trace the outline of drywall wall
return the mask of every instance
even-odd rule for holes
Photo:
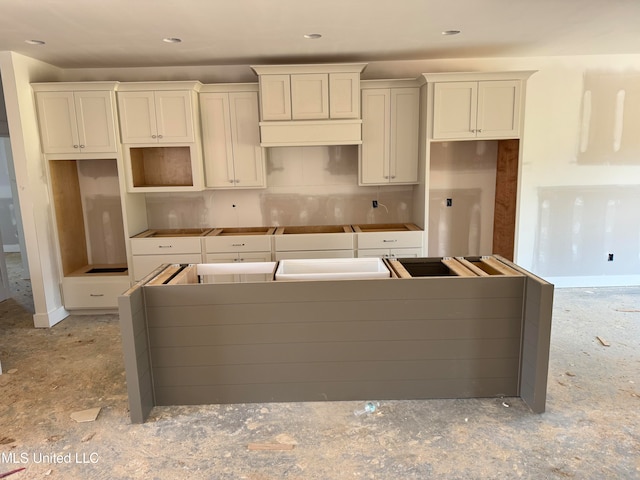
[[[494,210],[496,183],[497,151],[497,141],[467,141],[463,142],[431,142],[430,169],[428,249],[430,255],[440,256],[489,255],[493,253],[492,246]]]
[[[84,215],[85,235],[87,239],[88,259],[90,264],[108,264],[127,263],[125,239],[116,160],[105,159],[97,160],[88,159],[77,162],[78,178]]]
[[[36,327],[49,327],[64,319],[68,314],[62,306],[59,284],[59,271],[55,244],[51,203],[40,147],[37,124],[34,98],[30,86],[31,82],[48,81],[60,81],[59,70],[47,64],[10,52],[0,52],[0,68],[10,132],[10,137],[23,224],[35,310],[34,323]]]
[[[11,178],[8,165],[9,159],[7,153],[10,152],[9,137],[0,137],[0,235],[3,245],[0,246],[6,252],[15,252],[19,251],[19,244],[17,222],[14,205],[11,186]]]
[[[267,189],[239,189],[219,190],[168,196],[163,194],[146,196],[148,225],[152,228],[181,228],[223,226],[249,226],[324,225],[368,223],[399,223],[412,222],[413,186],[381,187],[358,187],[358,146],[332,146],[328,147],[281,147],[267,149]],[[371,200],[378,200],[379,208],[373,208]]]

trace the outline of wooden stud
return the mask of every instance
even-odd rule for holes
[[[514,255],[515,228],[516,218],[517,185],[519,156],[519,140],[515,139],[498,141],[495,200],[494,213],[493,244],[493,252],[501,255],[509,260],[513,261]]]

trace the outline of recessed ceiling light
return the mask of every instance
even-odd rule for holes
[[[163,39],[164,42],[169,43],[180,43],[183,41],[179,38],[175,37],[167,37]]]
[[[441,32],[442,34],[443,35],[448,36],[457,35],[461,33],[461,31],[457,30],[446,30]]]
[[[45,41],[39,40],[31,39],[29,40],[25,40],[25,44],[26,43],[30,45],[44,45],[45,43]]]
[[[309,33],[311,34],[306,34],[305,33],[304,38],[309,39],[318,39],[322,37],[322,35],[317,33]]]

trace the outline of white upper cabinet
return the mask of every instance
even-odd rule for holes
[[[360,74],[366,64],[320,64],[316,65],[292,65],[252,66],[259,78],[260,118],[261,142],[262,146],[296,146],[361,144],[360,115]]]
[[[417,183],[418,179],[419,100],[419,87],[402,87],[368,88],[383,83],[367,82],[367,87],[362,89],[362,144],[360,148],[360,173],[359,177],[361,185],[407,184]]]
[[[32,85],[36,95],[38,118],[43,152],[49,154],[90,153],[110,153],[117,152],[118,146],[115,117],[115,83],[101,83],[95,84],[62,83],[36,84]]]
[[[291,86],[291,120],[329,119],[329,93],[328,74],[297,74],[290,76]]]
[[[261,101],[261,111],[262,119],[266,121],[291,120],[291,90],[290,75],[284,74],[276,75],[263,75],[260,77]]]
[[[200,96],[200,102],[205,170],[205,186],[212,188],[260,188],[266,186],[265,163],[265,151],[260,145],[260,141],[257,86],[248,86],[254,91],[214,91],[226,88],[223,84],[214,86],[204,86]],[[242,88],[242,85],[234,85],[233,88]]]
[[[315,65],[313,66],[294,66],[252,67],[259,73],[261,114],[261,121],[298,120],[360,119],[360,75],[363,65]],[[294,71],[285,73],[288,69]]]
[[[124,144],[188,143],[196,142],[197,94],[193,88],[187,88],[178,82],[175,84],[165,84],[161,86],[157,84],[122,84],[118,92],[118,102],[122,140]],[[189,86],[197,82],[187,82]]]
[[[424,74],[428,83],[432,82],[430,89],[431,111],[430,117],[431,125],[429,129],[433,140],[476,139],[480,138],[491,139],[518,138],[521,134],[522,114],[525,81],[534,72],[500,72],[496,73]]]

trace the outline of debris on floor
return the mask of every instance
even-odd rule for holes
[[[293,444],[269,443],[249,443],[247,446],[248,450],[259,451],[286,451],[293,450],[296,446]]]
[[[98,407],[85,410],[72,413],[70,416],[72,419],[79,423],[86,422],[90,422],[95,421],[101,411],[101,407]]]
[[[601,346],[609,347],[610,345],[610,343],[603,338],[599,336],[596,336],[597,340],[603,345]]]
[[[11,471],[4,473],[0,474],[0,478],[4,478],[19,472],[26,470],[26,468],[24,467],[20,467],[22,468],[15,469]]]

